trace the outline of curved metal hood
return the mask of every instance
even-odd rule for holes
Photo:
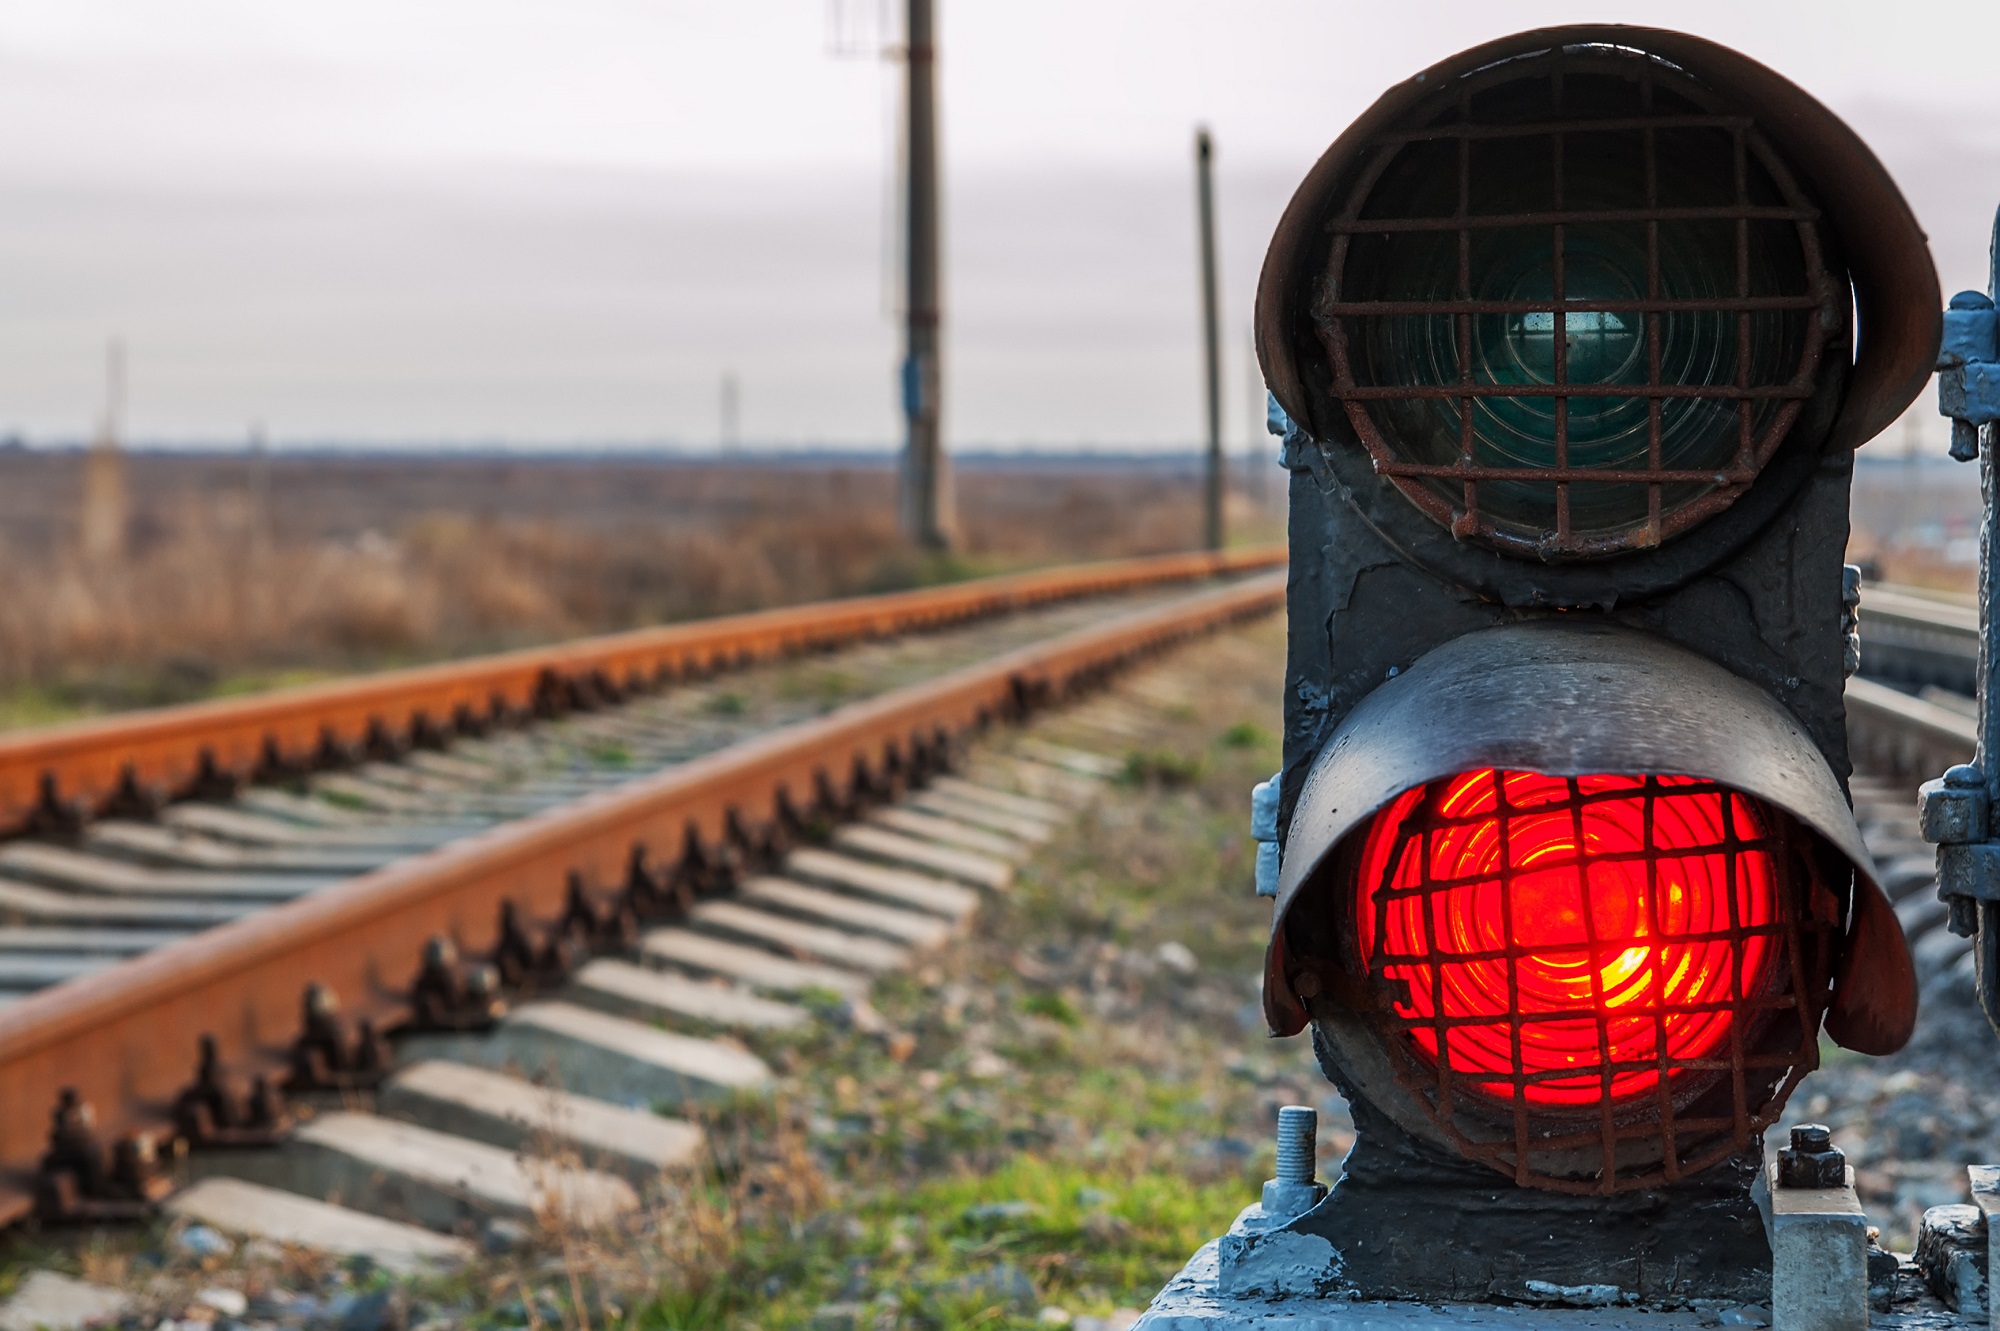
[[[1907,944],[1880,884],[1841,786],[1802,726],[1771,696],[1711,661],[1666,641],[1593,617],[1562,617],[1505,625],[1466,635],[1434,650],[1359,702],[1318,755],[1296,802],[1286,842],[1264,980],[1265,1015],[1274,1034],[1296,1034],[1308,1021],[1286,965],[1285,920],[1295,900],[1336,846],[1403,791],[1459,772],[1491,766],[1558,776],[1676,774],[1712,779],[1785,810],[1850,861],[1856,874],[1846,945],[1825,1027],[1843,1046],[1883,1054],[1906,1044],[1917,1012],[1916,981]]]
[[[1785,77],[1736,50],[1688,34],[1639,26],[1577,25],[1521,32],[1463,51],[1392,87],[1338,137],[1306,175],[1283,214],[1262,266],[1255,311],[1256,344],[1265,381],[1290,417],[1318,436],[1306,391],[1299,347],[1315,345],[1309,331],[1312,284],[1306,269],[1324,238],[1321,229],[1368,144],[1449,82],[1503,61],[1567,46],[1615,46],[1649,53],[1671,62],[1742,108],[1806,178],[1818,198],[1852,281],[1856,314],[1854,366],[1828,449],[1858,448],[1889,425],[1923,389],[1934,368],[1942,330],[1940,289],[1925,235],[1893,179],[1865,142],[1825,105]]]

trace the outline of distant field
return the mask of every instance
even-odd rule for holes
[[[0,450],[0,552],[10,593],[0,601],[0,726],[175,701],[332,673],[478,652],[584,634],[1049,563],[1189,548],[1200,535],[1198,472],[1185,460],[970,462],[958,470],[961,550],[946,560],[917,560],[895,538],[893,473],[886,459],[756,461],[465,456],[132,454],[122,459],[123,552],[87,554],[81,540],[86,465],[83,453]],[[1272,539],[1283,532],[1276,510],[1241,492],[1231,496],[1232,532],[1240,539]],[[1267,477],[1274,505],[1281,475]]]

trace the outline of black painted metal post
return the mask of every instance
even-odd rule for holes
[[[1983,507],[1979,576],[1978,731],[1974,764],[1956,767],[1923,787],[1919,797],[1920,820],[1926,839],[1938,844],[1939,895],[1951,908],[1950,931],[1973,940],[1976,991],[1990,1025],[2000,1032],[2000,836],[1995,811],[2000,809],[2000,678],[2000,615],[1995,615],[2000,573],[2000,483],[1994,453],[2000,446],[2000,322],[1996,322],[1995,300],[2000,297],[2000,217],[1996,217],[1987,294],[1963,291],[1949,300],[1938,363],[1940,412],[1952,420],[1951,457],[1963,461],[1979,459]]]

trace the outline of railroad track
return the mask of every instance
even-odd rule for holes
[[[385,1033],[401,1032],[403,1064],[423,1049],[506,1065],[621,1069],[627,1106],[732,1094],[769,1078],[742,1048],[708,1038],[720,1029],[801,1020],[801,993],[857,994],[867,975],[961,921],[1068,799],[1090,759],[1050,752],[984,759],[977,782],[945,775],[980,731],[1086,688],[1135,656],[1282,603],[1281,552],[1116,562],[675,627],[221,703],[69,726],[0,740],[0,872],[0,1111],[0,1218],[100,1219],[139,1213],[163,1197],[169,1142],[205,1161],[259,1161],[289,1122],[288,1098],[380,1092],[426,1098],[438,1123],[494,1104],[503,1083],[390,1083]],[[554,1188],[523,1179],[518,1159],[503,1175],[521,1197],[623,1198],[628,1185],[587,1170]],[[382,1125],[321,1115],[308,1157],[368,1174],[337,1130],[381,1135]],[[564,1110],[665,1151],[660,1133],[581,1100]],[[481,1126],[487,1138],[522,1131],[518,1116]],[[241,1178],[195,1194],[246,1196]],[[278,1227],[307,1223],[281,1203]],[[293,1184],[324,1197],[326,1179]]]
[[[729,1037],[812,1021],[804,995],[862,1004],[869,980],[955,930],[1105,771],[1103,759],[1069,749],[983,745],[969,777],[943,774],[982,727],[1076,692],[1135,655],[1281,603],[1282,575],[1255,576],[1263,555],[1227,562],[1149,561],[758,616],[470,663],[459,681],[444,667],[126,722],[143,738],[120,767],[118,720],[0,743],[0,784],[17,838],[0,848],[0,910],[17,922],[1,929],[0,1113],[0,1219],[133,1215],[163,1197],[162,1142],[192,1145],[194,1185],[169,1205],[218,1226],[362,1251],[389,1262],[464,1256],[467,1222],[560,1207],[586,1223],[632,1203],[635,1185],[698,1148],[697,1130],[648,1110],[757,1090],[771,1072]],[[1927,652],[1926,696],[1862,677],[1849,686],[1857,815],[1929,979],[1969,965],[1964,943],[1947,934],[1913,813],[1914,782],[1971,754],[1965,702],[1933,681],[1971,649],[1962,607],[1924,621],[1922,599],[1902,594],[1892,629],[1864,612],[1864,661],[1914,640]],[[592,1166],[532,1173],[510,1152],[555,1121]],[[729,668],[848,643],[817,672]],[[549,1072],[567,1091],[529,1091],[512,1072]],[[1236,581],[1190,593],[1185,582],[1218,573]],[[1109,710],[1093,721],[1115,737],[1123,722]]]

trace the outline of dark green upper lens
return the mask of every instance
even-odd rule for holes
[[[1476,519],[1503,542],[1542,544],[1561,526],[1579,549],[1595,536],[1638,528],[1719,488],[1741,484],[1756,441],[1785,404],[1771,396],[1648,396],[1651,384],[1765,388],[1786,383],[1796,371],[1814,311],[1804,308],[1742,310],[1741,297],[1810,296],[1807,260],[1796,219],[1727,216],[1787,202],[1769,172],[1751,155],[1739,198],[1736,155],[1728,132],[1697,127],[1643,131],[1623,128],[1473,138],[1462,176],[1457,141],[1432,139],[1403,146],[1366,198],[1338,274],[1340,302],[1472,302],[1506,306],[1505,312],[1345,313],[1345,354],[1356,385],[1444,389],[1460,385],[1522,388],[1518,396],[1371,398],[1364,407],[1394,460],[1500,472],[1476,480]],[[1469,182],[1464,208],[1471,225],[1367,233],[1366,219],[1456,219],[1461,178]],[[1408,478],[1456,515],[1466,511],[1465,480],[1456,476]],[[1731,478],[1593,479],[1577,472],[1733,473]],[[1546,125],[1548,107],[1533,103],[1488,109]],[[1554,479],[1508,474],[1568,468],[1565,518]],[[1631,395],[1535,391],[1629,386]],[[1630,91],[1599,88],[1595,95],[1613,101]],[[1648,300],[1685,304],[1647,312]],[[1547,86],[1530,83],[1528,96],[1548,97]]]

